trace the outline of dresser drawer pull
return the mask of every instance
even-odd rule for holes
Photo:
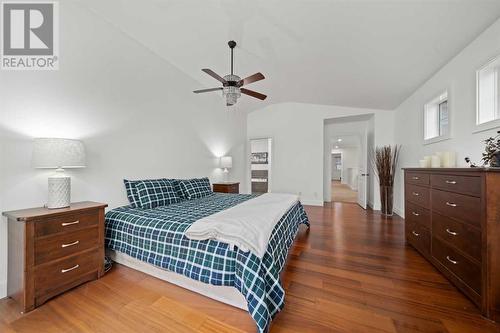
[[[420,214],[416,212],[412,212],[413,215],[415,216],[419,216]]]
[[[446,184],[450,184],[454,185],[458,183],[456,181],[452,181],[446,180],[446,182],[445,180]]]
[[[448,202],[446,202],[446,206],[447,205],[451,207],[457,207],[457,204]]]
[[[420,234],[414,231],[412,231],[412,234],[416,236],[417,238]]]
[[[417,192],[415,192],[411,193],[415,196],[419,196],[421,194]]]
[[[77,241],[70,243],[66,244],[62,244],[61,247],[64,248],[72,246],[79,244],[79,243],[78,239]]]
[[[413,180],[419,180],[420,178],[416,176],[412,177]]]
[[[61,272],[61,273],[65,273],[73,270],[79,268],[79,264],[76,265],[70,268],[66,269],[62,269]]]
[[[62,224],[60,225],[64,227],[67,226],[77,224],[81,223],[79,222],[81,221],[77,220],[73,222],[60,223]]]
[[[458,235],[458,233],[450,230],[448,227],[446,230],[447,233],[454,236]]]
[[[455,265],[458,264],[458,261],[451,259],[450,256],[446,256],[446,259],[451,263]]]

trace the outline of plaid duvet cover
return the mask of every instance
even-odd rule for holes
[[[267,251],[262,260],[250,252],[244,252],[214,240],[197,241],[188,239],[184,235],[189,226],[197,220],[228,208],[255,197],[254,195],[215,193],[205,197],[150,209],[133,208],[126,206],[114,209],[106,213],[106,234],[105,243],[108,248],[121,252],[143,261],[205,283],[222,286],[233,286],[244,295],[248,303],[248,309],[260,332],[266,332],[272,319],[284,306],[284,291],[281,285],[279,275],[283,268],[288,252],[298,231],[299,225],[303,223],[309,225],[308,218],[302,205],[298,202],[282,217],[273,230]]]

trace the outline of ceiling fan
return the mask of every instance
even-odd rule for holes
[[[201,70],[222,83],[222,87],[198,90],[192,91],[195,93],[202,93],[222,90],[223,95],[226,99],[226,105],[231,106],[235,104],[242,93],[261,100],[265,100],[267,96],[263,94],[244,88],[242,86],[265,79],[264,75],[259,72],[252,75],[246,78],[242,79],[238,76],[233,74],[233,50],[237,44],[235,41],[229,41],[228,45],[231,51],[231,74],[222,77],[211,70],[206,68]]]

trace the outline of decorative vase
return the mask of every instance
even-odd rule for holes
[[[381,210],[382,214],[388,217],[392,216],[393,214],[393,186],[380,186],[380,190]]]
[[[493,156],[489,163],[490,167],[500,167],[500,151],[497,151]]]

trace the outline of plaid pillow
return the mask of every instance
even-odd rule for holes
[[[141,181],[132,181],[125,179],[124,178],[125,190],[126,188],[127,197],[129,201],[131,207],[134,208],[140,207],[140,203],[138,197],[136,188],[136,184]]]
[[[159,179],[157,180],[146,180],[137,182],[136,187],[137,193],[141,208],[153,208],[179,202],[182,201],[175,190],[174,183],[172,180],[166,179]]]
[[[128,199],[130,204],[130,207],[134,208],[141,207],[141,205],[137,191],[136,186],[139,183],[144,180],[133,180],[135,181],[124,179],[124,182]],[[180,198],[184,198],[184,196],[180,186],[180,181],[182,180],[176,179],[157,179],[160,180],[166,180],[171,181],[173,185],[178,197]],[[144,181],[149,181],[148,179]]]
[[[208,195],[212,194],[212,191],[209,179],[206,176],[205,178],[182,180],[180,182],[180,187],[182,190],[184,197],[189,200],[204,197]]]

